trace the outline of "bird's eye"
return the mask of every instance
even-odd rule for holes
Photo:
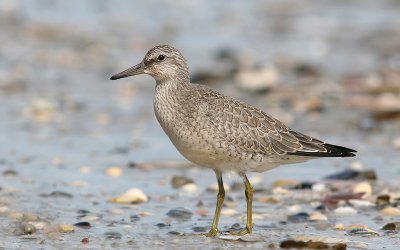
[[[158,57],[158,61],[159,60],[161,61],[165,59],[165,56],[163,55],[159,55]]]

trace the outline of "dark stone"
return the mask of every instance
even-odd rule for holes
[[[168,228],[172,225],[164,223],[163,223],[159,223],[155,225],[160,229],[167,228]]]
[[[132,222],[136,222],[140,220],[140,216],[138,215],[131,215],[130,218],[131,223]]]
[[[118,232],[114,231],[108,231],[103,235],[105,235],[107,239],[120,239],[122,238],[122,234]]]
[[[177,207],[179,208],[171,209],[171,210],[167,212],[167,215],[172,218],[179,219],[184,219],[182,220],[190,219],[192,217],[193,213],[189,210],[185,208],[181,207]]]
[[[308,215],[310,214],[303,212],[298,213],[293,215],[288,216],[288,220],[291,222],[296,223],[306,222],[309,221],[310,216]]]
[[[207,230],[207,228],[206,227],[196,226],[198,227],[194,227],[191,229],[195,232],[206,232]]]
[[[74,224],[74,226],[85,229],[89,229],[91,228],[91,224],[89,222],[83,221],[84,222],[79,222]]]
[[[181,187],[187,184],[189,184],[195,182],[191,179],[184,176],[173,176],[172,180],[171,181],[172,187],[176,189]]]
[[[64,198],[71,198],[74,196],[71,194],[66,192],[60,191],[54,191],[49,194],[42,194],[39,196],[43,197],[47,197]]]

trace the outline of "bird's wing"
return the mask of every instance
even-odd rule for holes
[[[222,136],[227,142],[239,147],[246,152],[261,153],[265,155],[293,155],[315,157],[341,157],[354,156],[354,150],[339,146],[328,144],[320,140],[292,130],[280,121],[268,115],[260,109],[245,103],[223,95],[209,88],[203,86],[197,88],[194,94],[198,97],[205,111],[210,123],[216,127]]]

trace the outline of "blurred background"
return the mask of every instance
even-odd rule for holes
[[[141,61],[148,49],[158,44],[169,44],[179,49],[187,59],[193,81],[211,86],[227,94],[256,105],[295,129],[333,143],[356,149],[360,152],[355,159],[336,159],[312,161],[301,165],[283,167],[260,175],[264,183],[270,183],[277,179],[287,177],[301,180],[320,179],[329,173],[348,168],[360,170],[372,169],[383,182],[398,187],[400,172],[400,3],[394,0],[376,1],[296,1],[292,0],[272,1],[155,1],[94,1],[54,1],[49,0],[21,1],[2,0],[0,4],[0,152],[0,202],[3,212],[34,213],[51,221],[73,223],[78,208],[90,211],[114,212],[119,220],[125,215],[114,211],[115,207],[105,201],[131,187],[138,187],[158,201],[163,200],[156,195],[172,196],[177,192],[168,185],[173,175],[203,176],[196,182],[199,194],[215,182],[212,171],[195,168],[189,170],[180,168],[189,164],[179,155],[158,124],[153,114],[152,101],[155,84],[147,75],[110,82],[109,77]],[[149,203],[144,207],[136,208],[164,215],[171,205],[167,202],[160,205]],[[27,240],[15,239],[18,234],[11,230],[2,244],[23,244]],[[10,216],[0,220],[7,229],[13,223]],[[66,201],[58,197],[60,190],[72,196]],[[154,224],[160,218],[151,216],[147,224]],[[185,203],[187,198],[175,200],[174,204]],[[154,229],[143,227],[142,232]]]

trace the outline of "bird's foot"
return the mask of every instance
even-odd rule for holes
[[[201,234],[204,236],[209,237],[214,237],[218,234],[222,234],[222,232],[216,228],[211,228],[209,232]]]
[[[239,231],[230,231],[229,234],[234,235],[240,236],[244,236],[244,235],[252,233],[252,229],[248,227],[245,228]]]

